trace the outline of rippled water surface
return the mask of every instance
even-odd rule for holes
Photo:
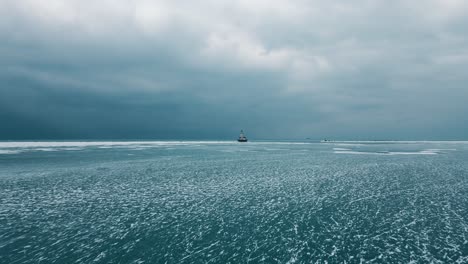
[[[322,143],[300,142],[253,142],[245,143],[223,142],[0,142],[0,263],[252,263],[369,262],[415,262],[468,263],[468,142],[344,142]]]

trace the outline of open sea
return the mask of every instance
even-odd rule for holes
[[[468,263],[468,142],[258,142],[186,141],[107,142],[0,142],[0,263],[285,263]]]

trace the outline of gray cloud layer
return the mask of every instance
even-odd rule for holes
[[[468,64],[468,2],[453,0],[433,0],[416,3],[405,1],[268,1],[264,0],[234,1],[115,1],[3,0],[0,5],[0,139],[63,138],[208,138],[219,139],[236,137],[237,130],[244,127],[253,138],[294,138],[389,139],[468,139],[468,93],[466,72]]]

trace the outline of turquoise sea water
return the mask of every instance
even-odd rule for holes
[[[291,142],[0,142],[0,263],[302,263],[417,262],[468,263],[468,142],[341,142],[327,143]]]

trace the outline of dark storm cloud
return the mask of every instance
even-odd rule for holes
[[[343,1],[270,1],[261,0],[228,2],[204,1],[189,3],[181,1],[9,1],[0,2],[0,124],[0,139],[69,138],[99,138],[226,139],[234,137],[240,128],[246,129],[253,138],[318,138],[327,137],[347,139],[466,139],[468,106],[465,101],[468,97],[466,70],[468,66],[468,41],[466,29],[468,5],[462,1],[443,1],[435,0],[414,4],[398,1],[359,1],[351,3]]]

